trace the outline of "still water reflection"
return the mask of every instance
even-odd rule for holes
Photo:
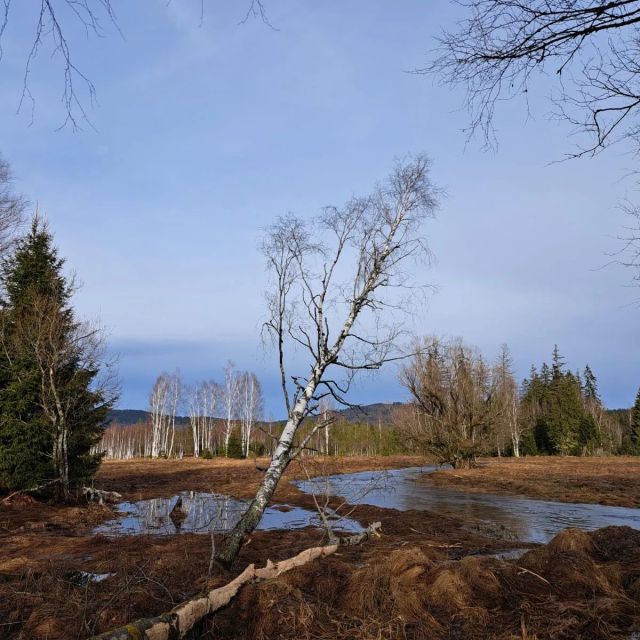
[[[519,540],[530,542],[545,542],[565,528],[574,527],[589,530],[611,525],[626,525],[640,530],[640,509],[636,509],[589,504],[561,503],[530,499],[515,496],[475,493],[434,486],[428,482],[416,482],[422,473],[436,470],[436,466],[375,472],[364,472],[331,476],[328,481],[330,493],[354,503],[358,501],[370,505],[401,510],[426,510],[460,517],[466,520],[485,522],[492,527],[503,527],[514,533]],[[314,480],[296,483],[298,487],[305,492],[313,492]]]
[[[120,503],[117,508],[123,514],[120,518],[106,522],[95,529],[93,533],[107,535],[173,535],[183,533],[203,533],[228,531],[235,525],[249,503],[218,494],[201,492],[183,492],[170,498],[156,498],[133,503],[127,502]],[[319,519],[316,513],[299,507],[284,505],[276,505],[267,509],[259,525],[260,530],[292,529],[310,526],[319,526]],[[357,522],[347,518],[340,520],[338,530],[357,533],[363,529]]]

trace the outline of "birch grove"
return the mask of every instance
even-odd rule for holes
[[[141,423],[129,426],[114,424],[106,430],[100,443],[94,446],[93,451],[104,455],[108,458],[125,459],[136,457],[181,457],[186,454],[197,457],[219,455],[228,455],[230,438],[236,433],[240,447],[235,454],[247,458],[253,449],[261,451],[265,448],[265,438],[263,430],[256,431],[256,423],[263,418],[263,401],[262,386],[256,374],[249,371],[239,371],[230,361],[224,369],[224,383],[220,384],[214,380],[205,380],[190,386],[185,386],[179,373],[162,373],[156,378],[150,394],[148,424]],[[178,415],[183,408],[187,417]]]
[[[221,401],[222,391],[217,383],[212,381],[203,381],[191,389],[189,395],[189,416],[193,441],[193,455],[198,458],[205,450],[211,453],[218,448],[215,441],[218,424],[216,419]]]
[[[158,377],[153,387],[150,397],[150,408],[152,432],[151,458],[156,458],[160,456],[171,457],[173,453],[175,438],[175,431],[177,410],[182,399],[182,383],[179,372],[173,374],[163,373]]]
[[[93,452],[103,454],[106,459],[113,459],[124,460],[142,457],[150,457],[152,448],[152,433],[151,424],[141,424],[124,426],[117,424],[110,425],[105,431],[100,443],[93,448]]]

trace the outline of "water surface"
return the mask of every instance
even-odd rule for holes
[[[417,481],[424,472],[435,470],[439,467],[423,467],[384,471],[364,472],[331,476],[323,482],[321,488],[354,504],[363,503],[379,507],[403,510],[426,510],[460,517],[466,520],[484,523],[493,527],[503,527],[514,534],[517,539],[529,542],[546,542],[560,531],[568,527],[577,527],[587,531],[611,525],[626,525],[640,530],[640,509],[617,507],[592,504],[560,503],[514,496],[467,492],[460,490],[434,486],[430,483]],[[307,493],[318,492],[319,486],[317,479],[295,483],[299,488]]]
[[[213,493],[197,492],[184,492],[169,498],[156,498],[134,502],[123,502],[117,505],[117,510],[123,514],[119,518],[103,523],[94,530],[94,534],[113,535],[174,535],[184,533],[223,533],[232,529],[248,506],[248,502]],[[258,529],[263,530],[294,529],[321,525],[317,513],[300,507],[285,505],[275,505],[266,509]],[[363,529],[356,521],[346,518],[339,521],[337,529],[346,532],[359,532]],[[180,497],[181,507],[175,508]]]

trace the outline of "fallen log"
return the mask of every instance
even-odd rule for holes
[[[250,565],[231,582],[208,593],[179,604],[172,610],[155,617],[140,619],[117,629],[94,636],[88,640],[177,640],[182,638],[202,619],[226,606],[238,592],[242,586],[250,582],[262,581],[275,578],[286,572],[319,558],[328,556],[336,552],[341,544],[333,544],[325,546],[309,548],[291,558],[274,563],[269,560],[264,568],[256,569],[254,564]],[[360,542],[378,534],[382,523],[376,522],[369,526],[363,533],[343,539],[348,545],[359,544],[352,539],[358,537]]]
[[[61,481],[59,479],[55,479],[37,486],[27,489],[23,489],[13,492],[4,498],[0,503],[1,504],[8,502],[13,498],[18,495],[25,494],[37,493],[55,484],[57,484]]]
[[[105,491],[86,486],[81,488],[81,494],[85,497],[87,501],[96,501],[100,504],[109,503],[116,503],[121,500],[122,495],[113,491]],[[59,478],[38,486],[13,492],[0,501],[0,504],[8,502],[17,495],[38,493],[60,482]]]

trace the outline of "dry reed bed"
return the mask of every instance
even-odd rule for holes
[[[483,459],[476,468],[439,471],[425,476],[424,480],[438,485],[480,492],[518,494],[536,498],[564,502],[593,503],[634,508],[640,506],[640,457],[540,457]]]
[[[362,522],[382,521],[383,538],[360,548],[347,549],[271,582],[243,588],[236,601],[192,636],[259,639],[424,638],[628,638],[632,630],[640,629],[640,532],[625,528],[611,528],[588,534],[575,531],[564,532],[545,547],[535,548],[518,561],[502,561],[487,556],[493,552],[519,545],[470,530],[467,521],[427,512],[384,510],[360,505],[354,516]],[[216,568],[208,579],[210,542],[207,536],[129,537],[116,539],[90,535],[90,527],[112,515],[105,507],[53,507],[22,498],[0,510],[0,639],[69,640],[90,636],[140,617],[154,615],[199,592],[225,584],[249,564],[282,559],[323,541],[318,530],[255,533],[231,574]],[[197,482],[203,489],[243,488],[247,491],[257,479],[254,465],[248,462],[217,465],[196,462],[159,467],[155,464],[106,464],[101,477],[104,488],[129,492],[128,496],[170,495]],[[103,582],[79,585],[70,577],[76,569],[115,574]],[[287,482],[281,489],[283,499],[297,505],[307,498]],[[359,470],[377,461],[351,461],[338,470]],[[399,466],[414,463],[405,459],[394,461]]]
[[[387,555],[377,555],[373,549],[364,566],[354,567],[351,563],[334,558],[313,566],[301,568],[275,581],[245,588],[229,609],[210,623],[212,637],[245,638],[258,640],[287,639],[443,639],[588,638],[599,639],[628,638],[631,632],[640,628],[640,532],[624,527],[611,527],[590,534],[567,529],[546,546],[530,551],[517,561],[504,561],[489,557],[467,556],[458,561],[449,560],[437,551],[408,545]]]

